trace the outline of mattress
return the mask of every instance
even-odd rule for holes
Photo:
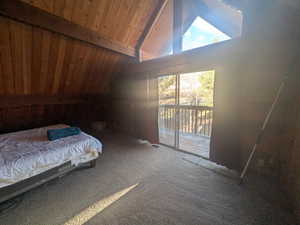
[[[53,141],[49,141],[47,138],[47,129],[58,129],[68,127],[68,125],[60,124],[57,125],[22,131],[18,132],[0,135],[0,188],[13,184],[36,175],[63,164],[69,161],[76,166],[79,164],[87,162],[97,158],[102,151],[102,145],[100,141],[93,137],[83,132],[77,135],[64,138]]]

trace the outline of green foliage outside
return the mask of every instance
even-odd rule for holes
[[[159,92],[160,100],[159,104],[161,105],[170,104],[175,104],[175,95],[176,81],[176,77],[174,76],[166,76],[159,78]]]
[[[186,105],[213,106],[214,84],[214,71],[206,71],[204,72],[200,72],[189,74],[183,75],[181,76],[189,76],[181,80],[180,100],[180,104]],[[175,104],[176,76],[166,76],[159,78],[159,83],[160,103],[161,105],[168,104]],[[182,83],[185,82],[185,85]]]
[[[207,72],[203,72],[198,78],[199,81],[201,85],[202,86],[197,89],[196,94],[201,100],[201,105],[208,106],[213,106],[214,87],[214,71],[205,71]]]

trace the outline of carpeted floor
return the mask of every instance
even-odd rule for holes
[[[255,192],[237,184],[235,180],[219,174],[183,159],[185,154],[171,150],[165,147],[155,148],[147,144],[143,144],[122,135],[99,135],[104,145],[104,153],[98,160],[96,168],[86,170],[76,171],[62,178],[31,191],[25,195],[22,203],[16,208],[4,215],[0,215],[0,225],[46,225],[67,224],[79,224],[126,225],[145,224],[200,225],[284,225],[295,224],[291,215],[267,202]],[[112,200],[106,198],[119,192],[123,190],[123,197]],[[97,208],[101,206],[106,206],[101,209]]]

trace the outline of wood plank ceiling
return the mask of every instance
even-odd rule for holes
[[[118,73],[121,67],[119,66],[122,62],[130,59],[126,56],[79,41],[36,27],[18,22],[1,16],[0,21],[0,95],[4,96],[11,95],[66,95],[76,96],[92,94],[104,94],[109,92],[111,78],[113,74]],[[148,21],[160,0],[89,0],[85,1],[81,0],[22,0],[24,2],[94,31],[109,39],[120,43],[124,46],[135,48],[138,40],[143,32]]]
[[[139,38],[143,31],[149,18],[151,17],[152,13],[160,0],[145,0],[141,1],[137,0],[22,0],[22,1],[39,8],[70,21],[97,32],[108,39],[122,43],[129,47],[135,47]]]

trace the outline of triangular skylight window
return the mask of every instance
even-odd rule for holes
[[[231,39],[231,37],[230,37],[200,17],[197,17],[189,28],[186,32],[183,37],[183,51],[192,49],[224,41]]]

